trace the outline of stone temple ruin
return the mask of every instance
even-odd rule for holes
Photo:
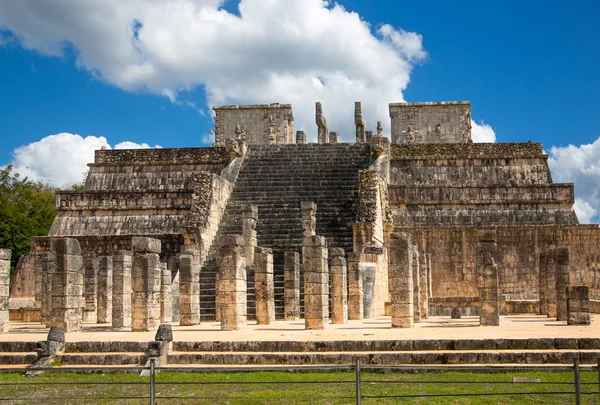
[[[384,137],[381,122],[370,132],[359,102],[354,107],[355,143],[339,143],[339,134],[328,127],[324,106],[316,103],[317,144],[308,144],[305,131],[295,131],[291,104],[215,107],[215,146],[200,148],[96,151],[83,192],[60,191],[55,199],[59,212],[48,236],[33,238],[31,252],[21,260],[8,297],[7,275],[8,251],[0,251],[0,328],[6,329],[7,319],[39,322],[71,331],[80,330],[83,322],[106,323],[136,331],[155,330],[163,321],[191,325],[216,319],[224,330],[243,329],[249,318],[266,325],[277,319],[304,320],[306,329],[324,329],[327,325],[391,314],[391,327],[406,328],[432,315],[480,315],[481,325],[497,325],[501,314],[529,313],[544,314],[572,324],[589,324],[591,312],[600,311],[600,234],[597,225],[580,225],[573,210],[573,184],[554,184],[541,143],[474,144],[471,139],[469,102],[390,103],[391,137]]]

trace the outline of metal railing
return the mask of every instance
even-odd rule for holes
[[[24,386],[112,385],[131,386],[147,386],[148,395],[117,395],[97,397],[96,399],[122,401],[139,400],[147,400],[150,405],[156,405],[158,400],[196,401],[203,400],[207,401],[225,399],[206,396],[157,395],[157,386],[183,386],[188,385],[213,386],[233,384],[240,385],[262,385],[293,384],[301,385],[342,384],[354,385],[354,397],[350,391],[345,395],[341,395],[329,398],[353,400],[358,405],[362,405],[362,400],[385,399],[431,399],[445,397],[472,397],[479,396],[508,397],[538,395],[544,396],[555,395],[574,395],[576,405],[580,405],[585,395],[597,395],[600,403],[600,357],[597,366],[585,366],[585,370],[595,370],[599,376],[596,382],[581,382],[579,356],[574,356],[572,366],[538,367],[526,366],[528,371],[573,371],[573,382],[561,381],[535,382],[536,387],[551,386],[565,389],[545,391],[541,390],[462,393],[437,392],[429,393],[405,393],[390,395],[369,395],[364,393],[362,389],[364,385],[389,384],[404,384],[408,386],[412,384],[430,385],[463,384],[504,385],[515,384],[515,381],[470,381],[423,379],[411,380],[363,379],[363,372],[390,372],[466,371],[500,372],[523,371],[525,367],[515,366],[494,367],[490,366],[474,366],[457,368],[450,365],[420,366],[361,366],[360,357],[356,357],[354,364],[333,366],[264,367],[236,368],[184,367],[180,368],[170,367],[156,367],[154,359],[150,360],[149,367],[56,367],[34,369],[16,368],[0,369],[0,373],[49,372],[103,373],[120,372],[138,373],[149,370],[149,379],[144,381],[116,381],[108,382],[78,381],[66,382],[38,381],[34,378],[25,383],[17,383],[0,379],[0,402],[20,403],[34,400],[30,398],[21,398],[6,396],[6,388]],[[238,381],[234,383],[226,381],[157,381],[156,374],[160,371],[199,372],[203,373],[216,372],[297,371],[339,371],[352,372],[355,379],[339,380],[332,379],[303,381],[299,380],[271,381]],[[37,403],[66,400],[84,400],[66,395],[60,395],[56,397],[36,398]],[[236,399],[251,401],[251,397],[233,398],[225,398],[235,403]],[[277,397],[284,403],[292,398]],[[591,389],[582,390],[582,386]]]

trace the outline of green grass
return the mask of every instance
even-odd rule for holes
[[[573,404],[574,398],[573,373],[565,372],[474,373],[470,372],[388,373],[366,373],[362,374],[362,386],[363,404]],[[156,392],[158,404],[355,404],[354,374],[349,372],[312,373],[268,372],[236,373],[196,373],[162,372],[156,375],[157,387]],[[149,378],[130,374],[93,374],[47,373],[39,377],[25,377],[19,374],[0,374],[0,403],[33,404],[148,404]],[[582,392],[595,394],[583,395],[583,404],[599,404],[597,372],[581,372]],[[544,383],[512,383],[514,376],[538,378]],[[527,392],[571,392],[567,395],[515,394]],[[466,394],[471,396],[454,396],[418,397],[422,395],[437,395],[442,394]],[[410,395],[415,397],[403,398],[371,398],[372,397]],[[116,397],[140,397],[145,399],[125,399]],[[513,394],[508,396],[492,395],[499,393]],[[472,394],[486,394],[477,397]],[[73,383],[66,386],[60,383]]]

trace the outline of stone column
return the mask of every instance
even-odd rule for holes
[[[43,268],[39,262],[40,261],[40,256],[38,252],[35,252],[34,272],[35,274],[35,308],[41,308],[42,306],[44,290],[43,277]],[[40,313],[41,316],[41,310]]]
[[[178,270],[174,277],[172,277],[171,292],[172,290],[172,322],[180,322],[180,314],[179,291],[179,272]],[[178,263],[176,268],[178,269]]]
[[[362,261],[359,262],[360,272],[363,277],[363,319],[369,319],[376,316],[375,305],[376,298],[375,289],[376,275],[377,267],[376,263],[370,262]]]
[[[244,256],[244,238],[240,235],[228,235],[223,238],[220,254],[219,269],[220,274],[218,284],[219,297],[218,302],[220,306],[220,321],[222,330],[237,330],[241,329],[246,325],[247,319],[247,291],[246,268],[246,260]]]
[[[362,107],[361,102],[355,102],[355,115],[356,137],[356,143],[365,143],[365,132],[366,122],[363,117],[362,111]]]
[[[432,293],[432,263],[431,254],[427,253],[426,255],[427,271],[427,282],[428,288],[427,290],[428,294],[428,298],[430,298],[433,296]],[[428,309],[428,305],[427,303],[427,307]]]
[[[83,256],[85,271],[85,285],[84,289],[85,299],[85,306],[83,316],[83,322],[97,323],[98,319],[97,313],[98,307],[98,283],[99,259],[94,253],[87,253]]]
[[[316,112],[315,117],[316,123],[318,127],[318,143],[323,144],[327,143],[328,129],[327,121],[323,114],[322,106],[320,102],[316,102]]]
[[[153,331],[157,329],[160,324],[160,297],[161,275],[161,266],[159,254],[161,251],[161,240],[147,237],[132,237],[133,256],[132,277],[132,331]]]
[[[313,202],[301,202],[302,223],[303,237],[308,237],[316,235],[316,215],[317,205]]]
[[[420,257],[417,245],[413,243],[412,250],[412,264],[413,294],[413,310],[414,322],[417,323],[421,321],[421,304],[420,300],[421,296],[420,285]]]
[[[413,281],[413,269],[412,244],[410,235],[405,233],[391,233],[389,252],[390,252],[389,267],[389,274],[391,293],[391,306],[392,328],[409,328],[413,326],[414,316],[414,307],[413,296],[414,292]]]
[[[554,249],[547,252],[546,263],[546,273],[545,277],[546,285],[546,307],[547,311],[546,315],[551,318],[557,318],[557,294],[556,287],[557,259],[555,254]]]
[[[331,312],[333,324],[342,324],[347,323],[348,319],[347,272],[347,268],[344,249],[340,248],[333,248],[329,250],[330,260],[331,302],[332,308]]]
[[[268,325],[275,321],[274,281],[273,272],[273,256],[272,249],[266,248],[257,248],[255,256],[254,277],[255,287],[256,319],[258,325]]]
[[[82,330],[84,299],[84,269],[83,260],[79,243],[76,239],[66,238],[62,238],[54,241],[54,246],[56,253],[56,262],[57,266],[56,271],[53,275],[52,286],[52,306],[53,317],[51,326],[60,326],[64,328],[66,332],[73,332]]]
[[[557,267],[556,265],[556,315],[557,321],[567,321],[567,288],[569,285],[570,280],[569,265],[569,252],[568,248],[559,248],[555,250]]]
[[[306,135],[304,131],[297,131],[296,134],[296,144],[306,144]]]
[[[349,320],[362,320],[364,311],[364,303],[363,299],[364,295],[363,288],[363,280],[362,267],[359,266],[360,254],[356,253],[349,253],[348,258],[348,287],[349,292],[348,296],[349,314]]]
[[[11,250],[7,249],[0,249],[0,332],[8,332],[9,328],[9,313],[8,309],[9,293],[10,264],[11,254]]]
[[[244,209],[243,216],[243,233],[245,248],[245,256],[247,264],[250,265],[254,263],[254,254],[257,244],[257,235],[256,228],[258,220],[258,209],[256,205],[249,205]]]
[[[324,236],[304,236],[303,242],[304,286],[305,329],[325,329],[329,313],[328,294],[329,290],[328,285],[328,256],[326,240]]]
[[[567,325],[590,325],[589,286],[568,286],[567,297]]]
[[[179,264],[179,315],[180,325],[187,326],[200,324],[200,250],[189,249],[180,255]]]
[[[43,291],[41,313],[41,322],[46,325],[47,328],[52,326],[53,313],[52,310],[53,306],[52,301],[53,293],[52,284],[57,267],[56,260],[56,255],[53,249],[40,253],[39,253],[36,260],[40,260],[40,264],[42,276]]]
[[[167,263],[162,263],[161,285],[160,304],[160,320],[161,324],[166,323],[172,322],[172,310],[173,306],[172,291],[172,274],[167,265]]]
[[[98,274],[98,301],[97,323],[112,323],[112,309],[113,303],[112,299],[113,295],[113,265],[112,256],[101,256],[99,259]]]
[[[300,270],[299,253],[291,251],[286,251],[284,254],[284,304],[285,320],[290,321],[300,320]]]
[[[498,267],[494,260],[493,255],[497,251],[496,236],[496,231],[478,231],[477,262],[479,286],[480,308],[480,324],[483,326],[499,326],[498,278]]]
[[[420,292],[419,297],[420,311],[421,319],[428,318],[428,299],[429,295],[428,288],[428,271],[427,267],[428,265],[427,253],[421,252],[419,256],[419,282],[420,286],[419,291]]]
[[[548,312],[548,291],[547,270],[547,266],[548,256],[545,252],[539,254],[538,279],[539,294],[539,298],[540,314],[545,316]]]
[[[113,256],[113,296],[112,319],[112,324],[113,328],[130,328],[132,323],[132,286],[131,281],[133,257],[131,251],[123,250],[116,252]]]
[[[334,131],[333,131],[329,133],[329,143],[332,144],[338,144],[339,142],[339,133]]]

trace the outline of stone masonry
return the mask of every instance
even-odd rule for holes
[[[392,233],[390,243],[390,270],[391,305],[392,327],[397,328],[409,328],[413,326],[414,318],[414,303],[413,299],[414,295],[413,278],[413,250],[410,235],[403,233]]]
[[[131,251],[122,250],[117,252],[113,256],[113,296],[112,319],[112,324],[113,328],[129,328],[132,324],[132,274],[133,255]]]
[[[430,261],[429,254],[425,252],[419,253],[420,263],[419,282],[420,286],[419,294],[420,292],[419,302],[420,306],[421,318],[424,319],[428,318],[428,310],[429,288],[429,281],[428,277],[430,273]]]
[[[304,268],[304,295],[305,329],[324,329],[327,325],[329,314],[329,306],[328,302],[329,294],[328,269],[328,255],[326,239],[322,236],[305,236],[303,239],[303,251],[302,256]]]
[[[254,273],[256,301],[256,316],[257,324],[262,325],[269,325],[275,321],[274,283],[273,274],[273,256],[272,249],[266,248],[257,248],[255,255]]]
[[[558,248],[555,250],[556,264],[557,262],[556,271],[556,317],[557,321],[567,321],[568,317],[567,310],[567,289],[569,286],[570,281],[569,264],[569,252],[568,248]]]
[[[161,324],[168,323],[173,321],[173,307],[172,284],[172,272],[168,267],[167,263],[162,263],[160,299],[160,320]]]
[[[421,277],[420,275],[421,271],[420,266],[420,256],[417,245],[413,243],[412,250],[412,269],[413,291],[413,305],[414,322],[416,323],[421,321],[421,289],[420,281]]]
[[[545,293],[546,297],[545,303],[546,315],[551,318],[556,318],[557,314],[557,301],[556,280],[558,264],[556,254],[554,249],[547,251],[545,263],[545,275],[544,280],[546,283]]]
[[[348,295],[349,317],[350,320],[359,320],[363,319],[364,305],[363,277],[362,268],[359,263],[360,255],[357,253],[348,253]]]
[[[241,235],[231,235],[224,238],[220,250],[219,284],[218,288],[220,311],[220,321],[222,330],[239,330],[245,327],[247,320],[247,287],[245,249],[244,240]]]
[[[285,320],[291,321],[300,320],[300,263],[299,254],[296,252],[286,251],[284,255],[284,316]]]
[[[132,271],[132,331],[153,331],[157,329],[160,324],[160,300],[161,278],[161,266],[159,254],[161,251],[161,244],[160,240],[144,237],[134,237],[132,240],[133,256]]]
[[[247,263],[250,265],[254,263],[254,253],[257,246],[257,235],[256,228],[258,220],[258,209],[256,205],[250,205],[245,208],[243,215],[243,234],[245,246],[245,255]]]
[[[195,325],[200,324],[200,265],[199,260],[200,254],[199,250],[191,249],[181,254],[179,261],[179,299],[180,325]]]
[[[589,286],[569,286],[567,289],[567,325],[589,325],[590,323]]]
[[[339,248],[333,248],[329,250],[330,262],[331,301],[331,319],[333,324],[342,324],[347,323],[348,319],[347,278],[347,268],[344,249]]]
[[[479,231],[479,240],[477,250],[477,264],[479,276],[480,317],[480,324],[483,326],[499,326],[499,316],[498,273],[498,265],[495,263],[493,255],[497,252],[496,235],[495,231]]]
[[[96,323],[98,320],[98,284],[99,262],[99,258],[92,254],[84,254],[85,280],[85,287],[84,291],[85,297],[85,304],[83,316],[84,316],[83,321],[90,323]]]
[[[65,332],[73,332],[82,330],[84,301],[83,295],[84,281],[84,271],[83,260],[79,243],[76,239],[62,238],[54,241],[53,247],[56,254],[56,270],[53,275],[52,284],[52,318],[49,326],[59,326],[64,328]]]
[[[9,287],[10,265],[11,251],[7,249],[0,249],[0,332],[8,332],[9,327],[8,323],[9,319],[8,303],[9,297]]]
[[[97,323],[112,323],[113,301],[113,265],[112,256],[102,256],[99,258],[98,269],[98,304]]]

